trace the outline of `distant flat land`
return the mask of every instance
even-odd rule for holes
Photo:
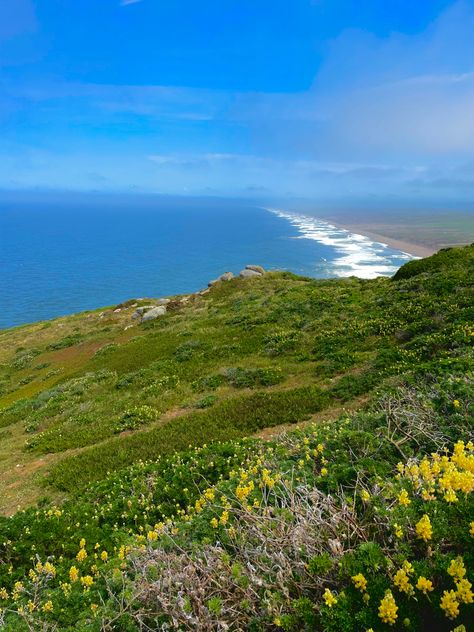
[[[442,248],[457,245],[466,245],[474,242],[474,212],[410,211],[395,211],[391,210],[386,212],[364,211],[336,211],[317,215],[353,232],[363,234],[385,243],[394,248],[419,256],[428,256]]]

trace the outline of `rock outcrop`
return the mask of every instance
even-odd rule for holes
[[[228,281],[232,280],[234,278],[234,274],[231,272],[225,272],[216,279],[212,280],[208,283],[208,286],[211,287],[219,282]]]
[[[166,306],[162,305],[163,306],[157,306],[145,312],[142,317],[142,322],[146,322],[157,318],[166,314]]]
[[[240,277],[245,279],[248,278],[257,277],[261,276],[265,274],[265,270],[263,267],[256,265],[247,265],[244,270],[241,271],[239,275]]]

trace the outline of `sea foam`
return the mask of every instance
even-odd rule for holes
[[[369,237],[351,232],[314,217],[278,209],[268,208],[266,210],[291,223],[300,233],[297,238],[314,240],[320,243],[333,248],[336,256],[332,261],[325,261],[325,267],[330,275],[341,277],[355,276],[360,278],[371,279],[380,276],[392,276],[400,266],[401,262],[417,258],[407,253],[389,248],[387,244],[371,240]]]

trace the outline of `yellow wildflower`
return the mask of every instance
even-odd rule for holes
[[[108,559],[108,555],[107,551],[103,550],[100,555],[101,560],[105,562]]]
[[[367,490],[363,489],[362,490],[360,494],[361,498],[364,502],[368,502],[370,500],[371,496],[369,492]]]
[[[80,562],[84,561],[87,557],[87,551],[83,548],[81,548],[77,554],[76,557],[77,561]]]
[[[219,521],[221,525],[226,525],[229,519],[229,512],[226,510],[224,510],[220,517]]]
[[[428,515],[424,514],[415,527],[416,532],[418,537],[426,542],[432,538],[432,526]]]
[[[215,497],[215,493],[213,489],[212,488],[208,488],[204,493],[204,496],[207,500],[212,501],[213,501]]]
[[[217,528],[219,523],[217,519],[215,517],[211,519],[210,523],[213,528]]]
[[[443,497],[446,502],[451,503],[457,502],[458,500],[457,496],[455,492],[452,488],[449,488],[446,492]]]
[[[397,523],[393,524],[395,535],[399,539],[403,537],[404,531],[403,533],[403,528]]]
[[[71,566],[70,570],[69,571],[69,577],[71,582],[76,582],[79,576],[79,572],[78,570],[75,566]]]
[[[351,578],[354,584],[355,588],[361,591],[361,592],[365,592],[367,588],[367,581],[363,574],[362,573],[358,573]]]
[[[448,591],[444,590],[440,603],[440,607],[444,610],[446,617],[453,619],[457,617],[459,613],[459,604],[456,593],[452,590]]]
[[[85,548],[86,544],[86,541],[83,537],[80,541],[79,545],[81,549]]]
[[[331,591],[327,588],[326,587],[323,597],[324,600],[326,605],[331,608],[331,607],[337,603],[337,599]]]
[[[433,589],[433,585],[432,581],[424,577],[425,576],[420,576],[417,581],[416,588],[421,591],[425,594],[432,591]]]
[[[403,506],[408,506],[411,502],[411,501],[408,496],[408,493],[404,488],[399,495],[398,498],[398,502]]]
[[[87,592],[93,584],[94,582],[93,578],[90,574],[85,576],[81,578],[81,583],[83,586],[85,591]]]
[[[454,401],[453,399],[453,405],[455,408],[459,408],[460,406],[460,404],[459,400],[455,399]]]
[[[472,584],[468,580],[464,578],[456,582],[457,595],[461,602],[468,604],[474,603],[474,594],[472,591]]]
[[[463,559],[460,555],[458,557],[452,560],[448,568],[448,574],[452,576],[455,580],[459,581],[465,576],[466,572]]]
[[[398,607],[391,591],[387,590],[384,597],[381,601],[378,609],[379,611],[378,615],[381,620],[385,623],[392,625],[396,622],[397,616]]]
[[[147,536],[148,541],[153,541],[157,540],[158,536],[157,532],[153,530],[149,530],[151,531],[148,531]]]
[[[51,600],[48,600],[43,606],[42,608],[43,612],[52,612],[54,608]]]
[[[472,537],[474,537],[474,521],[470,523],[470,528],[469,532]]]
[[[33,601],[29,600],[27,604],[28,609],[30,613],[34,611],[36,609],[36,605]]]
[[[56,574],[56,570],[54,566],[54,565],[49,562],[46,562],[43,567],[43,571],[44,573],[52,575],[54,577]]]
[[[393,581],[394,585],[398,588],[400,592],[403,592],[409,595],[413,592],[413,588],[410,583],[408,575],[406,571],[402,568],[397,571],[394,577]]]

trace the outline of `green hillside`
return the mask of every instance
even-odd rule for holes
[[[137,307],[158,302],[146,299],[0,332],[0,513],[0,623],[6,631],[41,630],[311,630],[461,630],[473,620],[474,544],[473,348],[474,336],[474,246],[450,249],[403,266],[394,278],[315,280],[283,272],[217,283],[207,292],[172,298],[165,315],[144,324],[131,318]]]

